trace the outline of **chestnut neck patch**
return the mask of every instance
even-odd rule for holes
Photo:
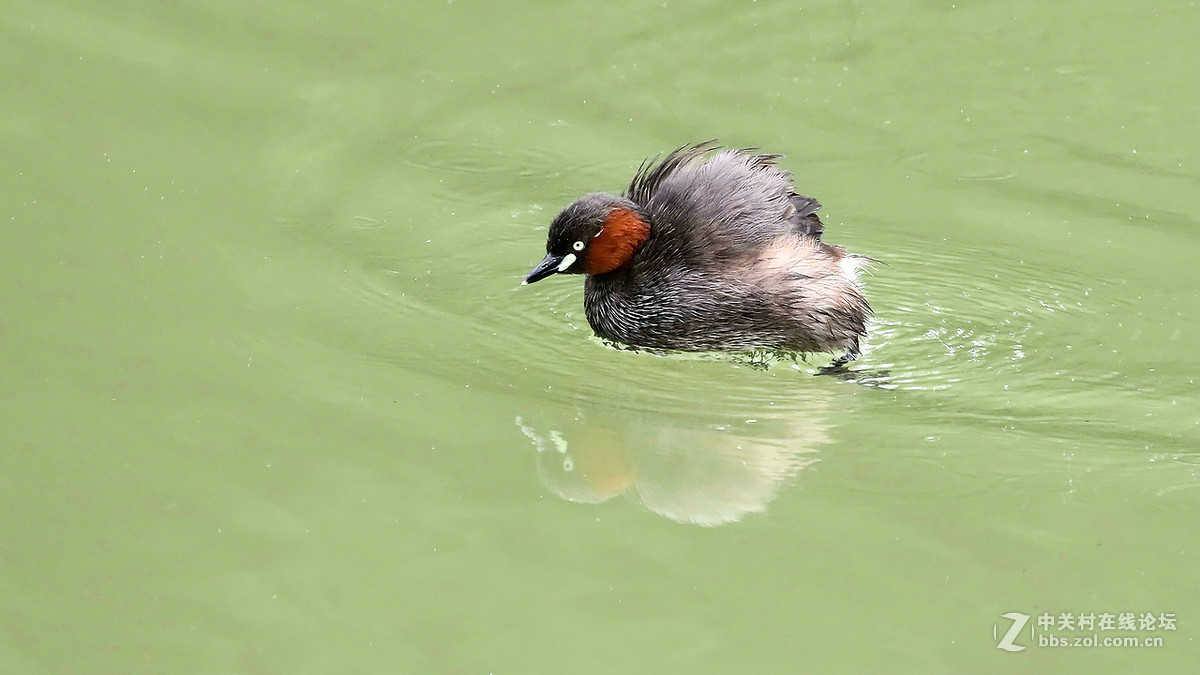
[[[649,235],[650,227],[637,213],[630,209],[618,207],[613,210],[605,221],[601,233],[594,238],[589,247],[584,271],[588,274],[604,274],[627,264]]]

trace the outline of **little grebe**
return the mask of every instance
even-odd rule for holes
[[[858,357],[871,310],[857,284],[857,268],[871,258],[846,252],[842,247],[822,242],[823,225],[816,213],[821,205],[814,199],[797,194],[790,174],[775,164],[780,155],[758,154],[748,149],[720,149],[710,142],[679,148],[660,161],[644,161],[623,196],[591,192],[566,207],[550,224],[545,257],[522,282],[533,283],[556,273],[586,274],[584,305],[588,322],[599,337],[639,348],[696,351],[742,351],[843,352],[833,365],[840,366]]]

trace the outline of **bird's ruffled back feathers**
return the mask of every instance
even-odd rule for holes
[[[717,265],[752,254],[787,234],[812,237],[815,245],[824,229],[816,212],[820,205],[816,200],[796,194],[790,174],[775,165],[779,155],[757,154],[751,149],[718,149],[711,141],[677,149],[659,162],[648,161],[641,166],[625,195],[644,209],[652,224],[651,240],[646,245],[668,245],[698,266]]]

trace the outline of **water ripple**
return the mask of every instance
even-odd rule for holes
[[[891,370],[888,388],[921,389],[944,389],[986,372],[1017,371],[1026,360],[1044,358],[1044,335],[1060,315],[1098,312],[1090,297],[1099,282],[1065,268],[1025,261],[1002,251],[961,249],[951,252],[897,250],[878,254],[889,264],[876,273],[887,280],[872,297],[878,309],[868,347],[869,352],[887,360],[879,366]]]
[[[451,138],[420,138],[405,143],[394,149],[400,162],[430,174],[442,176],[453,184],[443,195],[456,199],[466,195],[476,203],[510,205],[514,194],[545,194],[550,189],[589,191],[600,190],[619,191],[637,167],[628,157],[608,157],[592,155],[592,159],[582,159],[585,155],[576,149],[504,143],[475,139]]]

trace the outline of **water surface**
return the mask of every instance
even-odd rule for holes
[[[1200,330],[1199,211],[1194,2],[1134,6],[1118,3],[605,3],[96,3],[19,1],[0,17],[0,158],[0,506],[0,664],[4,672],[447,672],[1190,671],[1200,635],[1197,517],[1200,512],[1200,375],[1190,337]],[[761,367],[742,358],[633,354],[592,338],[577,278],[518,286],[542,252],[549,219],[579,193],[622,188],[644,157],[710,137],[783,153],[802,190],[823,202],[828,240],[884,261],[864,283],[877,318],[856,378],[815,377],[822,357]],[[1039,648],[1036,635],[1085,636],[1089,631],[1038,628],[1038,616],[1175,614],[1175,629],[1094,631],[1100,636],[1163,637],[1161,648]],[[1014,611],[1033,617],[1011,653],[997,647]]]

